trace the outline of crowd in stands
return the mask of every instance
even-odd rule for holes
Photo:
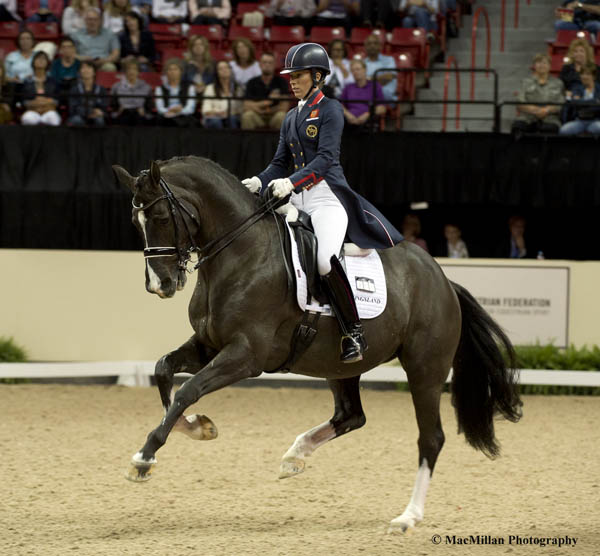
[[[535,54],[532,63],[532,75],[524,79],[517,99],[519,103],[517,117],[511,128],[516,135],[527,132],[558,133],[562,135],[579,135],[585,133],[595,136],[600,135],[600,73],[596,61],[595,49],[600,46],[600,0],[588,0],[584,2],[566,0],[556,9],[555,31],[562,35],[561,40],[569,40],[566,56],[553,42],[549,47],[550,54]]]
[[[453,221],[447,221],[443,227],[444,232],[428,236],[433,239],[431,248],[421,234],[421,220],[418,214],[412,212],[406,214],[402,220],[401,231],[405,239],[437,257],[460,258],[469,258],[472,254],[462,234],[462,230],[459,224]],[[482,252],[475,255],[492,258],[534,259],[545,259],[544,254],[539,245],[528,235],[526,218],[520,214],[512,214],[506,222],[506,231],[496,245],[492,244],[484,247]]]
[[[311,39],[326,45],[332,70],[325,83],[324,94],[342,100],[348,130],[377,129],[399,102],[415,98],[405,91],[408,75],[397,71],[404,56],[410,66],[427,66],[420,53],[392,50],[390,38],[396,28],[420,28],[425,44],[435,38],[461,4],[455,0],[269,0],[262,4],[220,0],[106,0],[102,6],[95,0],[43,0],[0,0],[0,22],[15,22],[20,30],[14,39],[0,38],[2,89],[0,122],[53,125],[153,124],[218,128],[277,129],[293,100],[286,82],[278,76],[287,47]],[[595,40],[600,28],[600,0],[589,0],[585,3],[564,1],[556,10],[556,32],[574,34],[566,53],[535,55],[531,75],[523,81],[513,131],[517,134],[533,132],[600,135],[600,87],[600,72],[595,60]],[[47,24],[62,28],[51,40],[35,40],[34,25]],[[273,36],[283,24],[288,31],[283,41]]]
[[[329,49],[332,73],[327,77],[324,93],[343,100],[348,127],[371,130],[384,115],[395,108],[393,101],[399,100],[398,62],[387,44],[394,28],[421,27],[423,52],[428,41],[434,41],[441,24],[457,9],[457,0],[272,0],[254,4],[223,0],[106,0],[102,5],[93,0],[47,0],[0,0],[0,22],[18,22],[19,34],[12,39],[0,32],[0,62],[2,81],[1,123],[102,126],[112,122],[124,125],[152,124],[189,127],[200,125],[211,128],[278,129],[293,100],[287,81],[278,76],[286,50],[294,43],[310,40],[315,29],[324,29],[318,41]],[[270,31],[278,25],[288,25],[289,35],[280,42],[269,41]],[[57,34],[36,39],[35,24],[53,24]],[[359,40],[349,41],[355,28],[362,32]],[[259,25],[243,28],[244,21]]]

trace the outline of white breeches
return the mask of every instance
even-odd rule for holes
[[[309,190],[298,194],[293,193],[290,200],[293,206],[309,214],[318,242],[317,264],[319,275],[328,274],[331,270],[330,260],[332,256],[339,256],[346,234],[348,222],[348,216],[343,206],[331,190],[327,182],[323,180]]]
[[[39,114],[38,112],[32,110],[28,110],[22,115],[21,122],[24,125],[36,125],[43,124],[53,126],[59,126],[61,122],[60,116],[57,111],[52,110],[48,111],[43,114]]]

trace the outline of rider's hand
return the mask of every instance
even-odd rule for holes
[[[254,177],[244,179],[241,183],[252,193],[256,194],[261,190],[262,186],[262,181],[256,176],[252,176]]]
[[[292,183],[289,178],[282,178],[273,180],[269,184],[269,188],[271,188],[274,196],[279,199],[284,198],[290,194],[293,191],[294,187]]]

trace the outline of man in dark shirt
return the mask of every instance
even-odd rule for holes
[[[278,130],[281,126],[289,107],[289,102],[280,99],[289,96],[289,89],[288,82],[283,78],[275,74],[275,58],[272,53],[264,52],[259,60],[261,75],[249,80],[246,85],[246,91],[241,124],[242,129],[249,130],[265,127]]]

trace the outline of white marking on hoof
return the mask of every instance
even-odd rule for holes
[[[174,430],[178,431],[195,440],[212,440],[218,437],[218,431],[215,425],[207,416],[195,414],[185,417],[184,416],[180,417],[175,426]]]
[[[152,457],[149,461],[144,459],[141,452],[137,452],[132,458],[130,467],[126,475],[127,479],[133,482],[143,482],[148,481],[151,477],[152,471],[157,462],[156,458]]]
[[[284,458],[281,463],[280,468],[279,478],[282,479],[291,477],[301,473],[305,470],[305,461],[301,459],[297,458]]]
[[[426,458],[424,458],[422,463],[418,470],[410,502],[403,513],[399,516],[391,521],[388,531],[388,533],[403,532],[410,528],[414,527],[423,520],[425,499],[431,478],[431,472]]]

